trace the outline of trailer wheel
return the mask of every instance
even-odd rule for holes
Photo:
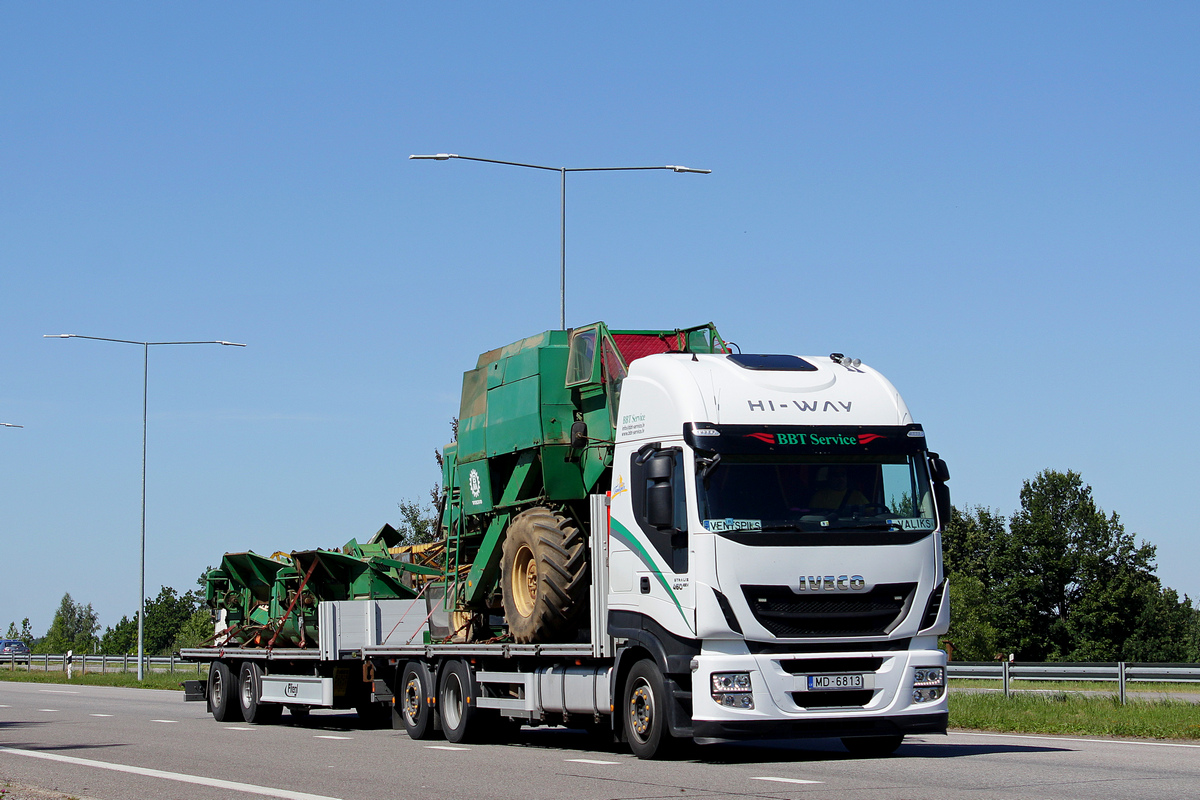
[[[260,702],[262,683],[262,669],[256,662],[248,661],[243,663],[239,671],[238,690],[237,694],[242,715],[245,721],[254,724],[269,724],[277,721],[282,713],[282,705]]]
[[[623,718],[625,737],[634,755],[642,759],[651,759],[666,754],[672,741],[666,730],[666,694],[665,683],[661,672],[653,660],[647,659],[634,664],[627,677],[625,684]]]
[[[536,507],[518,515],[509,525],[503,545],[501,584],[504,614],[515,643],[526,643],[549,640],[556,633],[569,626],[572,618],[586,599],[587,557],[585,535],[571,520],[544,507]]]
[[[223,661],[214,661],[210,668],[208,682],[208,692],[210,711],[217,722],[238,721],[242,719],[240,706],[233,698],[234,689],[233,685],[234,681],[229,665]]]
[[[841,740],[844,747],[852,754],[865,757],[882,757],[890,755],[900,746],[904,738],[902,734],[890,735],[859,737],[846,737]]]
[[[399,687],[399,696],[392,712],[399,717],[409,737],[416,740],[433,738],[433,713],[428,701],[432,694],[432,687],[427,685],[427,672],[421,665],[415,662],[409,662],[404,666]]]
[[[447,662],[443,668],[439,681],[438,708],[442,729],[446,739],[453,743],[463,742],[474,733],[472,724],[477,711],[477,700],[469,668],[462,660],[452,660]]]

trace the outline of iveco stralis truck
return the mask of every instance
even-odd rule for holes
[[[447,556],[436,583],[410,582],[416,599],[305,599],[305,583],[280,590],[278,607],[311,608],[314,632],[287,647],[263,647],[264,636],[184,652],[187,657],[213,662],[208,684],[190,694],[207,699],[217,719],[275,720],[284,705],[299,713],[311,707],[391,708],[393,723],[418,739],[441,734],[455,742],[504,729],[505,723],[574,725],[609,731],[641,757],[655,757],[680,738],[704,743],[753,738],[840,737],[852,753],[889,754],[909,734],[946,731],[945,654],[936,641],[948,628],[949,610],[940,546],[940,527],[949,514],[948,471],[894,387],[879,372],[837,353],[821,357],[734,353],[711,326],[666,332],[612,331],[599,324],[569,331],[552,331],[485,354],[465,380],[458,442],[446,450],[443,520]],[[309,550],[288,579],[322,572]]]

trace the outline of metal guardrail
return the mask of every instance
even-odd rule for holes
[[[137,655],[114,655],[90,654],[71,656],[70,665],[75,672],[137,672]],[[0,658],[0,669],[23,669],[33,671],[67,671],[68,657],[64,654],[11,654]],[[183,660],[176,655],[145,657],[144,672],[175,673],[192,672],[192,664]],[[202,665],[197,663],[195,667],[195,674],[201,674]]]
[[[1001,680],[1006,697],[1012,693],[1011,680],[1047,681],[1117,682],[1120,702],[1125,703],[1128,684],[1142,682],[1177,683],[1200,683],[1200,664],[1114,662],[1090,663],[1039,662],[949,662],[947,669],[947,678]]]

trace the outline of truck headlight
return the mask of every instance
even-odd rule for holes
[[[714,700],[719,706],[743,709],[754,709],[750,674],[746,672],[736,672],[734,673],[712,673],[711,678],[711,692]]]
[[[943,696],[945,692],[945,668],[939,667],[918,667],[914,669],[913,680],[913,700],[917,703],[922,703],[935,701]]]

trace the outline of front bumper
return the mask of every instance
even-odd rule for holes
[[[783,738],[832,738],[846,736],[903,735],[928,733],[943,734],[947,731],[948,713],[944,711],[939,713],[893,717],[837,717],[801,720],[693,721],[693,737],[697,740],[711,739],[722,740]]]
[[[919,702],[914,697],[914,670],[919,667],[946,667],[946,655],[941,650],[871,651],[847,653],[727,654],[706,648],[693,661],[692,688],[692,712],[693,736],[700,739],[823,737],[945,733],[949,716],[944,685],[938,699]],[[711,673],[749,672],[752,684],[753,710],[719,705],[710,692]],[[868,686],[856,691],[808,691],[808,674],[862,674]]]

